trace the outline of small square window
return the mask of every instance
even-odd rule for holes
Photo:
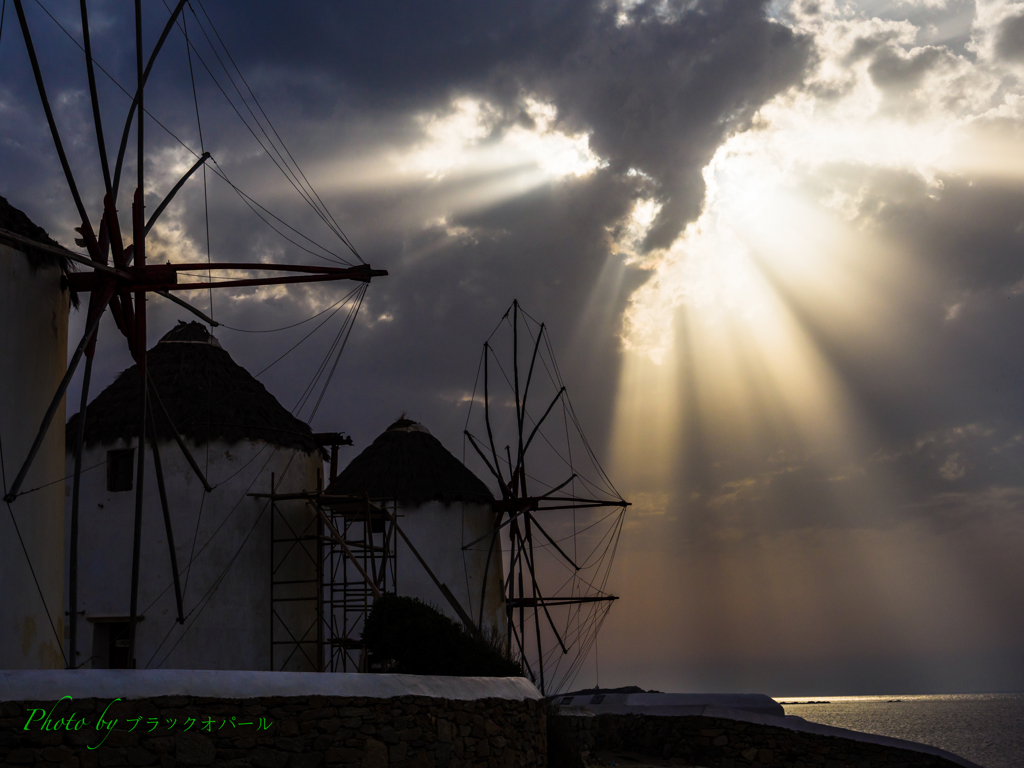
[[[133,487],[134,448],[107,451],[107,490],[113,492],[131,491]]]

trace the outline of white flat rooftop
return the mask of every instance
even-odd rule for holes
[[[781,716],[785,715],[784,708],[772,698],[762,694],[682,694],[660,693],[611,693],[590,692],[581,694],[556,697],[553,701],[560,706],[582,707],[596,714],[642,714],[660,716],[676,716],[699,715],[707,708],[735,710]]]
[[[0,701],[57,701],[67,694],[73,698],[131,699],[178,695],[233,699],[272,697],[327,696],[377,698],[416,696],[454,700],[473,700],[489,698],[512,700],[540,700],[542,696],[533,684],[524,678],[453,677],[381,674],[199,670],[101,670],[0,670]]]
[[[603,714],[660,716],[665,717],[701,716],[773,726],[800,732],[841,738],[938,756],[964,768],[982,768],[972,762],[938,748],[914,742],[813,723],[796,716],[787,716],[782,705],[764,694],[692,694],[588,692],[557,697],[553,699],[563,715],[594,716]]]

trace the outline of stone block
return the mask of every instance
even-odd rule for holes
[[[335,763],[353,763],[361,761],[362,757],[362,751],[354,748],[335,747],[326,751],[325,758],[328,762]]]
[[[436,747],[435,753],[436,757],[436,763],[439,768],[449,768],[452,755],[452,746],[450,742],[439,742]]]
[[[133,748],[138,746],[140,734],[118,729],[114,729],[107,734],[101,733],[101,736],[106,735],[106,739],[102,742],[104,747],[115,748]]]
[[[257,768],[283,768],[287,765],[289,758],[288,754],[269,749],[261,746],[255,749],[253,753],[251,764]]]
[[[317,768],[323,760],[323,754],[312,752],[305,753],[292,755],[289,761],[289,768]]]
[[[61,763],[73,757],[73,751],[64,747],[48,747],[41,750],[40,754],[43,759],[49,762]]]
[[[36,750],[27,748],[23,748],[13,750],[7,755],[6,762],[10,764],[19,765],[30,765],[34,762],[36,755]]]
[[[119,766],[127,766],[128,762],[120,750],[106,747],[101,747],[95,751],[98,753],[98,764],[100,768],[115,768]]]
[[[446,720],[439,719],[437,722],[437,742],[450,744],[452,740],[452,724]]]
[[[388,747],[389,761],[392,763],[398,763],[404,761],[406,758],[408,750],[408,746],[403,743],[397,743]]]
[[[280,728],[279,733],[283,736],[298,736],[300,732],[299,726],[299,722],[294,719],[289,718],[284,720],[279,723]]]
[[[286,752],[300,753],[304,751],[305,745],[305,739],[300,737],[294,738],[289,738],[279,737],[274,740],[274,745],[276,749]]]
[[[317,729],[324,733],[330,734],[334,734],[341,728],[342,722],[339,718],[333,717],[324,719],[317,722]]]
[[[63,736],[61,732],[51,731],[53,732],[38,732],[30,731],[28,735],[28,739],[32,745],[39,747],[54,746],[59,746],[63,740]]]
[[[174,736],[165,736],[163,737],[155,737],[147,739],[142,743],[144,747],[152,751],[163,754],[168,754],[172,752],[174,748]]]
[[[387,768],[389,757],[387,747],[384,743],[372,738],[366,740],[363,752],[361,764],[361,768]]]
[[[126,756],[128,763],[133,766],[148,766],[152,765],[158,761],[158,756],[147,750],[141,747],[135,747],[127,751]]]
[[[213,763],[216,753],[215,746],[211,740],[199,734],[188,732],[183,732],[175,735],[175,758],[177,762],[186,765],[209,765]]]

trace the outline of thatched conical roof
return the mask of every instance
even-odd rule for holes
[[[404,506],[417,506],[430,501],[440,501],[446,504],[458,502],[488,504],[495,500],[486,485],[454,456],[422,425],[401,417],[345,468],[328,488],[328,492],[344,495],[367,495],[371,498],[394,498]]]
[[[0,195],[0,229],[34,240],[44,245],[60,247],[60,244],[53,240],[43,228],[35,224],[24,212],[10,204],[6,198]],[[33,269],[37,269],[42,266],[56,265],[66,274],[69,270],[70,261],[51,251],[32,248],[29,244],[14,241],[13,246],[26,255]]]
[[[180,434],[198,443],[222,439],[230,444],[245,439],[257,440],[283,447],[298,448],[313,454],[318,448],[309,426],[293,416],[244,368],[236,364],[202,323],[180,323],[148,351],[147,363],[150,376],[164,405]],[[123,372],[89,404],[86,423],[85,444],[90,446],[137,438],[142,394],[137,365]],[[172,431],[161,410],[151,400],[158,436],[166,440],[173,439]],[[73,451],[76,443],[79,417],[76,413],[66,425],[66,450]]]

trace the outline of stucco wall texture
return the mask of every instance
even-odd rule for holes
[[[0,596],[0,667],[14,669],[52,669],[65,667],[60,639],[63,635],[64,511],[63,499],[65,406],[62,402],[37,456],[21,488],[27,491],[57,480],[54,484],[17,497],[8,511],[5,503],[0,509],[0,584],[5,585]],[[66,369],[69,294],[60,287],[61,273],[57,267],[42,267],[34,272],[23,253],[0,243],[0,362],[0,430],[5,488],[12,483],[26,456]],[[31,561],[39,587],[38,591],[27,562]]]
[[[175,441],[158,443],[165,479],[187,622],[178,625],[169,549],[150,445],[147,449],[139,587],[139,615],[136,658],[139,668],[269,670],[271,613],[270,509],[267,499],[253,498],[250,493],[269,493],[272,473],[279,493],[315,490],[321,457],[259,441],[243,440],[230,444],[219,440],[200,445],[186,442],[214,489],[207,495]],[[79,541],[78,634],[77,663],[86,668],[107,668],[108,638],[103,634],[111,619],[129,616],[135,500],[135,491],[108,491],[105,465],[108,451],[136,446],[136,441],[111,443],[83,450],[83,468],[96,467],[82,474]],[[276,607],[293,632],[303,633],[317,619],[315,602],[306,601]],[[305,531],[315,514],[303,502],[289,501],[278,505],[296,531]],[[315,560],[296,556],[279,569],[277,578],[315,578]],[[310,669],[303,654],[293,654],[288,670]],[[67,483],[67,536],[70,541],[70,479]],[[285,655],[278,648],[275,668],[280,669]],[[73,455],[67,454],[67,475],[73,471]],[[289,575],[287,568],[304,570]]]

